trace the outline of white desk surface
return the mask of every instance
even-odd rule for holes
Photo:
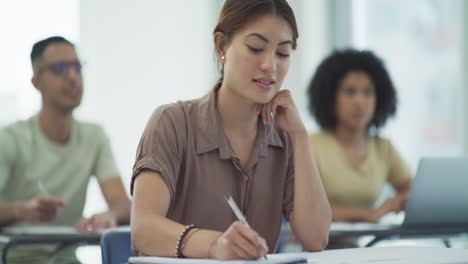
[[[360,263],[411,264],[417,263],[432,264],[455,264],[468,263],[468,249],[438,248],[432,247],[399,246],[397,247],[378,247],[350,249],[332,250],[310,253],[305,252],[295,253],[288,253],[268,255],[268,262],[262,261],[223,261],[192,259],[184,259],[149,257],[134,257],[130,258],[130,263],[140,264],[163,263],[185,263],[189,264],[202,263],[229,263],[233,264],[248,263],[281,263],[282,260],[286,261],[301,257],[308,259],[307,263],[322,264],[355,264]]]

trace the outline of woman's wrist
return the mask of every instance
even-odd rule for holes
[[[369,222],[378,222],[384,213],[384,208],[380,207],[371,209],[369,211],[370,213],[368,219]]]
[[[298,143],[302,144],[306,140],[308,144],[309,139],[309,135],[307,130],[304,127],[289,133],[289,135],[291,139],[293,144],[297,144]]]
[[[195,229],[191,235],[189,232],[188,236],[190,236],[185,242],[185,244],[183,248],[183,252],[184,256],[191,258],[214,258],[213,249],[214,244],[215,244],[217,239],[222,235],[222,232],[215,231],[203,229]]]
[[[217,241],[222,234],[221,234],[215,238],[210,244],[208,252],[208,257],[211,258],[215,259],[216,258],[215,245]]]
[[[202,229],[196,228],[194,228],[190,230],[182,241],[181,240],[180,252],[182,256],[185,256],[185,250],[184,252],[185,246],[186,246],[188,242],[195,233],[201,230]]]

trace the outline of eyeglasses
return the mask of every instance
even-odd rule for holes
[[[57,62],[51,63],[47,65],[46,64],[46,68],[52,72],[57,75],[61,75],[62,76],[67,74],[72,67],[77,73],[81,73],[82,65],[79,61],[59,61]]]

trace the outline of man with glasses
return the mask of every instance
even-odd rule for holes
[[[0,130],[0,226],[42,224],[75,226],[79,231],[94,230],[112,227],[118,224],[128,224],[130,203],[112,156],[109,140],[101,127],[97,125],[79,121],[73,118],[73,112],[81,103],[83,88],[82,66],[77,56],[74,44],[61,37],[51,37],[35,43],[31,53],[31,59],[33,71],[32,84],[41,93],[42,105],[38,114],[24,121],[19,121]],[[49,256],[56,249],[49,245],[35,246],[20,246],[9,251],[9,263],[41,263],[40,256],[43,263],[49,263]],[[93,215],[90,219],[82,217],[88,183],[92,175],[96,177],[109,207],[107,211]],[[75,263],[74,252],[61,250],[66,259],[57,258],[56,263]]]

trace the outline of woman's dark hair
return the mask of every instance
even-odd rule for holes
[[[255,17],[268,14],[273,14],[284,18],[289,24],[293,32],[292,45],[293,50],[297,47],[298,30],[295,17],[293,12],[286,0],[226,0],[219,15],[218,21],[213,33],[219,32],[223,32],[229,42],[234,34],[234,33]],[[221,75],[223,75],[222,69],[221,67]]]
[[[373,52],[366,50],[362,51],[351,49],[337,50],[324,59],[317,69],[308,87],[309,110],[322,128],[333,130],[336,128],[336,112],[335,105],[338,86],[342,79],[350,72],[364,72],[368,74],[374,85],[376,92],[376,107],[374,115],[369,124],[368,129],[373,129],[378,132],[379,128],[383,127],[388,118],[394,116],[396,112],[397,100],[397,94],[391,79],[381,59],[376,56]]]

